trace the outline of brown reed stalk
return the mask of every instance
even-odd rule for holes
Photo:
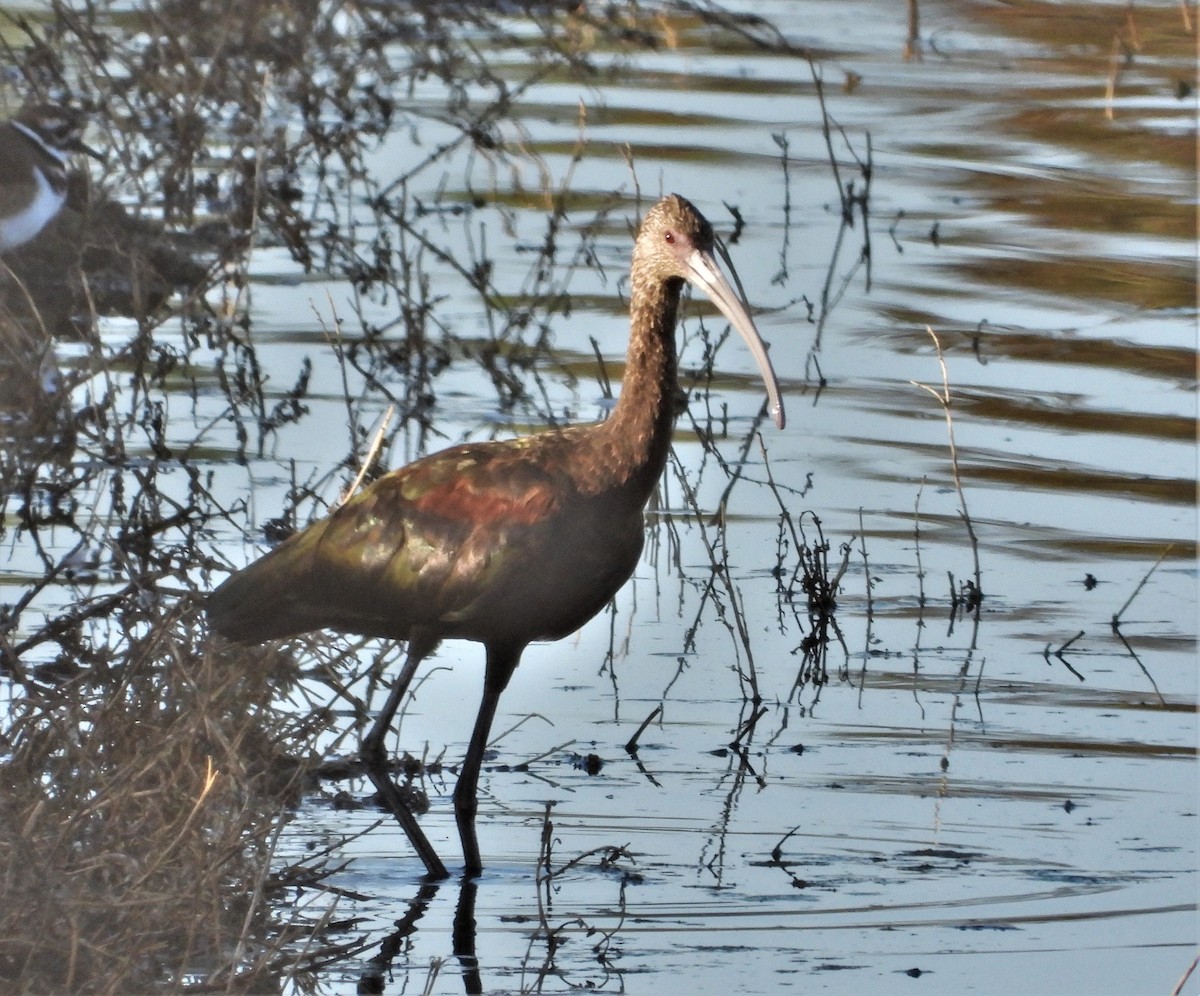
[[[964,523],[971,545],[974,569],[974,590],[968,595],[967,608],[977,621],[984,596],[977,538],[969,512],[962,483],[958,453],[955,437],[951,395],[949,386],[947,365],[938,337],[930,326],[925,328],[933,340],[942,377],[942,386],[940,391],[933,387],[916,381],[910,381],[911,384],[927,392],[937,400],[942,407],[947,426],[953,483],[959,500],[959,511]]]

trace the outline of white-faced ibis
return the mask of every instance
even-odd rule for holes
[[[530,641],[563,639],[598,613],[633,573],[643,545],[643,510],[665,466],[671,440],[677,360],[674,339],[678,303],[685,280],[706,294],[747,341],[766,382],[773,418],[782,428],[784,416],[776,378],[754,323],[713,257],[717,245],[711,224],[684,198],[671,194],[646,213],[634,247],[631,276],[631,334],[621,395],[608,420],[598,424],[557,429],[516,439],[459,445],[416,461],[377,480],[324,519],[295,534],[269,554],[226,580],[208,599],[212,628],[235,641],[256,642],[324,628],[408,641],[405,664],[362,747],[362,759],[381,796],[403,826],[431,876],[445,877],[447,871],[404,803],[385,765],[384,738],[420,662],[444,639],[468,639],[485,645],[486,666],[482,701],[454,794],[454,807],[468,876],[483,869],[475,829],[478,775],[498,701]]]

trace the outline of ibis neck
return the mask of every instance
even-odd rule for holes
[[[674,336],[682,280],[639,280],[634,273],[631,309],[631,333],[621,394],[609,419],[598,428],[607,458],[604,462],[611,486],[626,486],[637,492],[644,503],[653,490],[665,465],[670,445],[673,422],[677,364]]]

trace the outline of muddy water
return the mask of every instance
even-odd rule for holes
[[[636,184],[648,200],[669,189],[692,198],[724,234],[787,391],[787,430],[756,420],[762,402],[751,359],[731,340],[704,371],[715,320],[691,314],[681,334],[683,379],[691,389],[638,572],[612,607],[568,641],[530,648],[504,699],[481,785],[479,840],[488,868],[475,887],[421,885],[421,867],[397,830],[371,813],[309,798],[280,844],[285,859],[327,846],[348,863],[330,891],[298,897],[304,916],[334,909],[366,951],[320,975],[323,991],[352,993],[364,975],[382,974],[387,992],[587,988],[637,992],[1169,992],[1191,963],[1197,942],[1195,99],[1191,94],[1193,41],[1178,3],[1138,4],[1132,28],[1124,4],[924,4],[915,46],[901,3],[747,3],[817,56],[840,181],[870,195],[845,226],[810,64],[678,22],[669,47],[594,89],[549,81],[528,93],[524,141],[582,201],[622,186],[628,199],[599,237],[596,264],[572,276],[573,314],[553,327],[555,353],[541,371],[549,410],[588,420],[605,409],[590,337],[617,379],[626,341],[623,286]],[[261,358],[281,392],[313,358],[312,416],[247,469],[232,467],[233,430],[213,429],[215,486],[273,516],[291,479],[329,472],[321,457],[345,448],[341,374],[325,340],[329,306],[346,307],[346,286],[302,279],[279,249],[255,256],[252,316]],[[454,763],[465,747],[481,678],[479,647],[443,645],[400,726],[397,744]],[[510,433],[539,416],[498,410],[493,383],[466,363],[444,375],[433,426],[447,440]],[[806,656],[807,612],[790,580],[799,567],[795,529],[829,543],[828,575],[844,568],[825,652]],[[464,251],[485,223],[499,283],[520,289],[545,213],[530,197],[507,233],[484,208],[460,229]],[[432,780],[425,829],[452,868],[459,859],[447,780]],[[399,127],[371,159],[382,184],[423,154]],[[487,340],[487,319],[467,297],[453,313],[459,335]],[[954,607],[977,577],[984,595],[978,619]],[[1108,97],[1114,37],[1130,51]],[[537,879],[547,817],[553,882]],[[226,535],[226,557],[243,563],[256,552]],[[632,758],[622,746],[659,705]],[[952,443],[943,405],[923,386],[951,393]],[[447,192],[460,194],[461,175],[448,168]]]

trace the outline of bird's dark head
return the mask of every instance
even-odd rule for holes
[[[640,227],[635,249],[635,257],[651,273],[660,279],[690,279],[689,259],[696,250],[706,254],[711,253],[715,242],[713,228],[706,218],[686,199],[676,194],[666,196],[647,212]]]
[[[69,153],[82,152],[98,159],[103,157],[81,140],[86,120],[82,112],[72,107],[46,103],[40,103],[26,106],[13,120],[38,136],[51,153],[64,160]]]

